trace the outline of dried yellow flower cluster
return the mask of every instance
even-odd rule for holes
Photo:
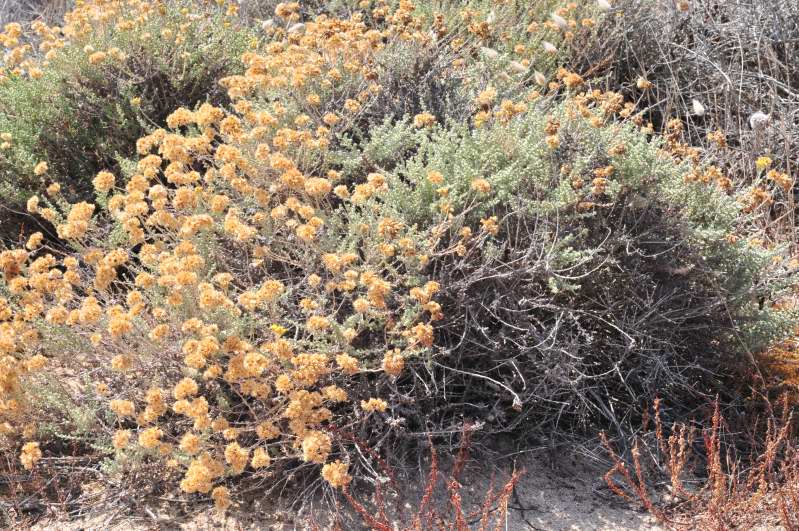
[[[333,137],[349,129],[382,91],[373,73],[376,56],[391,38],[428,42],[410,3],[403,1],[382,29],[369,29],[360,13],[345,20],[322,16],[290,28],[268,27],[268,43],[243,55],[244,73],[220,80],[234,104],[230,111],[205,103],[194,110],[179,108],[166,118],[167,129],[158,129],[137,141],[139,158],[130,177],[101,170],[92,180],[99,202],[68,204],[57,189],[28,201],[28,210],[52,222],[73,251],[59,258],[45,250],[41,232],[30,237],[25,248],[0,252],[0,268],[11,297],[0,301],[0,418],[11,433],[27,402],[21,379],[49,363],[91,367],[96,380],[86,389],[104,402],[116,420],[110,443],[116,452],[140,451],[182,471],[181,490],[211,494],[220,509],[229,506],[229,492],[217,483],[224,475],[267,470],[276,459],[298,459],[324,465],[339,446],[329,424],[347,416],[389,411],[386,399],[358,395],[348,382],[365,367],[401,378],[407,360],[433,345],[433,321],[442,318],[441,306],[432,299],[440,287],[434,283],[408,288],[406,271],[421,271],[428,262],[421,239],[399,220],[386,217],[363,218],[355,227],[343,226],[336,218],[341,203],[369,211],[389,189],[384,175],[376,170],[358,181],[344,181],[339,172],[310,162],[324,160]],[[92,31],[97,18],[122,30],[144,22],[153,12],[153,3],[137,2],[85,2],[68,15],[63,34],[77,44]],[[84,51],[92,65],[125,59],[119,50],[96,50],[87,44]],[[348,483],[347,466],[339,461],[326,467],[325,477],[336,487]],[[382,358],[357,345],[357,339],[380,329]],[[279,4],[275,16],[292,23],[300,20],[298,4]],[[41,454],[31,442],[20,455],[24,465],[32,467]],[[436,118],[423,112],[413,120],[418,127],[434,127]],[[114,221],[113,238],[95,219],[99,215]],[[492,189],[486,180],[476,179],[473,189],[484,194]],[[14,26],[2,36],[10,44],[20,35]],[[34,173],[45,176],[48,163],[40,162]],[[54,36],[52,51],[65,44]],[[71,337],[66,351],[60,337]]]
[[[368,17],[358,11],[346,20],[324,15],[304,21],[298,3],[279,3],[275,10],[276,21],[264,25],[265,43],[258,42],[241,58],[244,72],[220,80],[232,103],[228,110],[205,102],[194,109],[178,108],[166,118],[166,129],[156,129],[136,142],[138,157],[129,172],[100,171],[92,180],[99,201],[68,204],[56,188],[27,202],[27,208],[55,225],[58,236],[73,248],[62,256],[49,253],[41,233],[32,234],[23,248],[0,251],[0,267],[9,298],[0,298],[0,433],[17,432],[27,403],[24,380],[48,364],[89,367],[95,380],[81,392],[92,393],[115,415],[110,445],[121,455],[135,450],[180,471],[183,492],[209,494],[222,511],[232,503],[222,477],[265,474],[276,461],[298,460],[321,465],[323,478],[338,489],[350,483],[349,460],[334,460],[342,446],[334,427],[355,418],[377,421],[394,415],[390,396],[352,381],[361,372],[395,384],[413,358],[427,354],[436,341],[434,324],[445,318],[438,282],[425,282],[423,273],[447,223],[455,214],[452,172],[442,165],[425,173],[441,226],[416,228],[380,209],[393,181],[376,166],[353,176],[329,161],[333,144],[357,127],[381,96],[379,56],[392,42],[426,46],[447,34],[447,24],[464,22],[464,34],[445,43],[457,56],[451,67],[463,73],[478,54],[499,62],[501,53],[484,45],[512,40],[479,13],[464,8],[455,22],[437,16],[431,32],[411,1],[401,0],[395,8],[376,1]],[[126,32],[160,13],[161,2],[83,1],[66,18],[62,36],[39,24],[47,54],[78,42],[93,66],[126,59],[120,49],[94,50],[85,40],[98,26]],[[499,82],[472,92],[474,126],[509,123],[542,94],[536,90],[510,100]],[[591,91],[571,96],[566,112],[599,128],[613,115],[629,118],[634,109],[617,94]],[[555,56],[559,49],[543,37],[571,41],[576,30],[592,27],[590,19],[576,20],[576,5],[559,10],[550,22],[524,26]],[[614,186],[613,157],[625,153],[622,145],[610,149],[611,161],[596,170],[590,183],[569,179],[586,209]],[[487,212],[476,227],[459,227],[452,252],[463,256],[474,232],[496,237],[503,228],[500,218]],[[0,36],[0,43],[16,50],[5,62],[33,76],[37,67],[24,61],[29,51],[20,42],[22,29],[11,25]],[[536,77],[541,89],[574,91],[586,83],[578,74],[563,69]],[[508,69],[498,81],[529,73],[529,45],[509,46]],[[470,174],[464,187],[475,204],[497,194],[490,177]],[[416,135],[431,135],[441,127],[436,116],[425,110],[410,118]],[[566,138],[557,119],[545,124],[545,147],[557,151]],[[42,457],[37,445],[28,442],[19,457],[28,469]],[[180,25],[162,29],[177,43],[191,18],[181,12]],[[769,173],[769,178],[785,187],[787,177]],[[47,162],[41,161],[33,173],[47,175]],[[100,218],[113,222],[112,230],[96,221]]]
[[[34,466],[42,457],[42,453],[39,447],[39,444],[35,442],[27,442],[22,448],[20,456],[20,460],[26,470],[31,470]]]
[[[348,473],[349,465],[338,460],[325,464],[322,469],[322,477],[335,488],[342,488],[349,484],[352,478]]]

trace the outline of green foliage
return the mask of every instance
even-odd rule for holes
[[[759,242],[738,236],[753,231],[755,216],[742,213],[741,201],[715,186],[686,180],[692,166],[673,157],[658,137],[652,138],[629,121],[591,122],[602,114],[598,109],[575,116],[576,98],[547,108],[546,104],[505,122],[496,120],[479,129],[460,125],[419,130],[406,120],[374,127],[359,150],[350,146],[339,153],[341,166],[352,176],[366,171],[363,160],[387,174],[388,189],[380,198],[379,215],[396,217],[411,227],[442,228],[446,235],[436,240],[429,274],[447,293],[443,307],[447,320],[436,328],[449,364],[474,404],[489,403],[488,390],[463,374],[484,374],[516,390],[506,399],[525,408],[525,415],[545,423],[572,419],[582,429],[594,430],[609,425],[635,427],[641,407],[666,389],[667,401],[678,410],[701,399],[702,393],[720,394],[736,402],[734,380],[755,352],[790,334],[798,315],[763,304],[789,296],[793,281],[781,247],[765,249]],[[499,223],[498,233],[492,236],[480,227],[492,215]],[[559,146],[549,146],[546,129],[558,123]],[[475,178],[490,183],[490,193],[473,189]],[[604,184],[596,180],[609,166],[613,168]],[[444,180],[433,184],[429,175],[437,172]]]

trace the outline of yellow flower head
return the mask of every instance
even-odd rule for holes
[[[224,512],[231,505],[230,494],[227,488],[222,486],[217,486],[219,487],[214,488],[211,495],[215,505],[216,510],[220,512]]]
[[[756,166],[757,170],[761,172],[769,168],[773,162],[771,158],[767,156],[760,156],[756,161]]]
[[[385,412],[388,406],[387,402],[381,399],[377,398],[371,398],[366,401],[361,401],[361,408],[366,412]]]
[[[153,449],[159,446],[161,442],[160,439],[163,435],[162,429],[156,427],[152,427],[143,430],[139,435],[138,439],[139,445],[147,449]]]
[[[35,176],[39,176],[43,175],[48,172],[49,168],[48,164],[44,161],[39,161],[34,168],[33,172]]]
[[[330,437],[323,432],[314,430],[309,432],[303,439],[302,443],[303,457],[304,461],[320,464],[324,463],[332,448],[332,443]]]
[[[490,183],[486,179],[480,178],[476,178],[471,183],[471,189],[480,193],[485,194],[489,193],[491,189]]]
[[[341,488],[349,484],[352,478],[348,473],[348,464],[344,463],[339,460],[325,464],[322,469],[322,477],[335,488]]]
[[[253,455],[251,461],[251,465],[254,469],[258,469],[268,467],[271,461],[271,459],[267,451],[263,448],[259,447],[254,450]]]
[[[115,177],[112,173],[105,171],[100,171],[92,181],[94,187],[98,192],[105,193],[109,192],[113,188],[115,181]]]
[[[128,430],[117,430],[112,439],[112,444],[115,449],[124,449],[129,443],[131,436],[131,432]]]
[[[435,118],[431,113],[426,112],[415,115],[413,119],[413,123],[415,127],[419,128],[428,127],[433,125],[437,122]]]
[[[190,455],[193,455],[199,452],[200,448],[200,438],[196,435],[188,431],[181,439],[179,445],[179,449],[184,452]]]
[[[383,359],[382,367],[384,371],[392,376],[397,377],[402,371],[405,365],[405,358],[398,349],[387,351]]]
[[[27,442],[22,448],[20,455],[20,460],[23,466],[27,470],[31,470],[42,457],[42,453],[37,442]]]
[[[232,442],[226,446],[224,454],[226,461],[231,467],[235,474],[241,474],[244,470],[249,460],[249,451],[243,448],[236,442]]]

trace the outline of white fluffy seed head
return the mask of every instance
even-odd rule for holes
[[[603,11],[607,11],[611,9],[612,7],[608,0],[597,0],[597,4],[599,8]]]
[[[547,53],[554,54],[558,51],[556,46],[550,42],[546,41],[542,41],[542,45],[544,49]]]
[[[765,126],[770,120],[770,115],[757,111],[750,116],[749,121],[750,127],[753,129],[759,129]]]
[[[562,30],[568,27],[568,23],[567,22],[564,18],[559,15],[555,13],[554,12],[551,16],[552,21]]]
[[[537,70],[534,74],[534,78],[536,83],[542,86],[545,86],[547,81],[545,75],[538,71]]]
[[[524,66],[524,65],[517,61],[511,61],[509,64],[510,68],[519,74],[523,74],[527,72],[528,68]]]
[[[705,113],[705,108],[698,100],[694,99],[693,98],[692,103],[693,113],[698,116],[703,116]]]
[[[483,55],[489,59],[493,60],[499,57],[499,52],[491,48],[485,47],[481,47],[480,50]]]

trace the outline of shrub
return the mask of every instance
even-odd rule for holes
[[[391,70],[432,41],[423,19],[407,1],[373,21],[360,12],[346,19],[323,15],[299,25],[301,6],[281,3],[263,41],[241,56],[245,71],[219,80],[232,104],[178,108],[136,142],[137,157],[91,175],[96,203],[78,202],[57,191],[28,199],[27,209],[52,223],[66,249],[54,252],[34,233],[24,247],[0,252],[2,432],[15,450],[38,436],[42,453],[24,451],[26,467],[59,450],[44,435],[63,435],[106,456],[102,471],[132,483],[157,477],[188,494],[208,495],[224,510],[242,481],[280,480],[319,467],[330,485],[345,485],[365,458],[353,450],[352,434],[380,452],[404,434],[453,425],[454,414],[481,417],[489,432],[527,433],[544,426],[588,434],[600,424],[624,431],[639,413],[639,402],[666,388],[675,403],[689,407],[698,394],[723,392],[749,352],[789,328],[794,316],[770,306],[790,285],[780,250],[738,235],[749,230],[747,213],[761,207],[762,197],[753,192],[733,198],[713,171],[696,165],[674,138],[652,139],[620,95],[590,90],[580,75],[553,66],[552,83],[541,88],[481,65],[480,36],[449,67],[423,66],[454,104],[428,109],[425,93],[407,106],[386,107],[380,79],[408,79]],[[483,84],[465,80],[477,71],[496,76]],[[67,370],[72,380],[67,389],[56,380]],[[101,404],[86,415],[73,412],[94,402]]]
[[[773,338],[789,333],[795,314],[762,302],[788,295],[789,274],[796,267],[778,246],[767,250],[760,241],[738,237],[747,230],[746,206],[754,200],[749,192],[735,199],[722,189],[723,182],[704,184],[704,172],[670,154],[673,148],[650,138],[630,121],[620,123],[606,120],[614,110],[626,114],[616,94],[588,93],[548,110],[546,102],[515,117],[507,104],[483,128],[451,127],[420,133],[407,122],[375,128],[360,157],[344,153],[342,166],[357,174],[359,159],[377,165],[392,164],[380,210],[411,226],[432,227],[429,277],[442,287],[437,299],[445,317],[435,328],[443,356],[431,358],[433,379],[448,381],[447,392],[463,397],[468,414],[479,416],[501,404],[492,414],[502,428],[518,427],[526,422],[557,424],[568,431],[637,422],[641,404],[666,391],[675,406],[690,409],[702,395],[733,391],[728,378],[749,366],[752,352],[760,351]],[[434,393],[426,398],[442,412],[441,397]],[[475,379],[483,379],[490,385],[475,385]]]
[[[745,186],[759,178],[756,158],[766,155],[774,159],[775,167],[786,173],[788,194],[775,197],[775,217],[788,217],[789,221],[778,228],[789,231],[795,240],[792,211],[795,203],[792,169],[795,164],[799,126],[793,111],[799,103],[799,69],[790,58],[796,56],[799,33],[799,6],[794,2],[766,0],[760,2],[700,0],[680,2],[644,2],[624,0],[614,3],[613,16],[604,17],[599,23],[598,39],[593,42],[593,51],[586,51],[577,64],[594,65],[596,74],[603,76],[606,86],[640,102],[656,129],[664,128],[670,119],[677,118],[685,123],[685,135],[691,145],[703,148],[703,156],[734,177],[735,184]]]
[[[234,5],[228,8],[191,2],[172,2],[156,5],[147,2],[105,4],[83,3],[67,14],[62,27],[51,26],[37,20],[28,27],[8,25],[2,42],[8,50],[0,85],[0,132],[8,136],[0,154],[0,201],[18,206],[32,193],[42,192],[45,185],[55,182],[63,185],[62,194],[71,200],[91,198],[91,178],[100,170],[118,171],[120,158],[134,156],[136,140],[151,129],[163,125],[167,115],[180,106],[192,107],[206,101],[218,104],[225,102],[224,91],[215,83],[219,78],[242,70],[239,59],[253,34],[236,22]],[[47,171],[36,170],[38,163],[47,162]]]
[[[368,384],[374,371],[388,381],[403,371],[404,353],[428,348],[433,333],[422,308],[411,310],[408,276],[425,265],[424,256],[407,228],[378,216],[360,223],[348,220],[333,189],[336,174],[318,171],[333,133],[351,123],[362,105],[369,104],[370,92],[348,95],[364,80],[358,67],[381,46],[379,36],[355,20],[323,19],[266,46],[266,54],[245,54],[246,74],[222,79],[236,105],[231,113],[207,103],[195,111],[180,108],[166,119],[172,131],[156,130],[136,143],[141,156],[126,178],[102,171],[94,179],[99,205],[33,198],[27,207],[55,225],[58,235],[75,249],[59,259],[46,251],[11,250],[2,253],[4,284],[3,316],[4,418],[61,433],[70,431],[67,411],[90,395],[106,401],[107,410],[96,415],[96,435],[73,435],[116,456],[118,471],[127,474],[138,466],[180,471],[180,486],[186,493],[211,493],[220,508],[228,502],[222,479],[251,469],[259,479],[303,462],[322,465],[335,450],[336,436],[326,427],[335,419],[344,426],[380,425],[388,404]],[[48,359],[49,367],[68,366],[82,383],[56,411],[41,409],[37,418],[29,381],[46,383],[48,371],[26,377]],[[382,175],[374,174],[352,194],[355,203],[383,189]],[[371,242],[396,242],[401,250],[392,256],[376,245],[360,246],[364,236]],[[342,36],[331,57],[319,52],[331,48],[330,35]],[[435,284],[420,284],[420,296],[433,297]],[[334,114],[326,109],[346,99],[345,109]],[[30,250],[39,249],[41,237],[29,241]],[[5,433],[10,436],[19,428],[7,423]]]

